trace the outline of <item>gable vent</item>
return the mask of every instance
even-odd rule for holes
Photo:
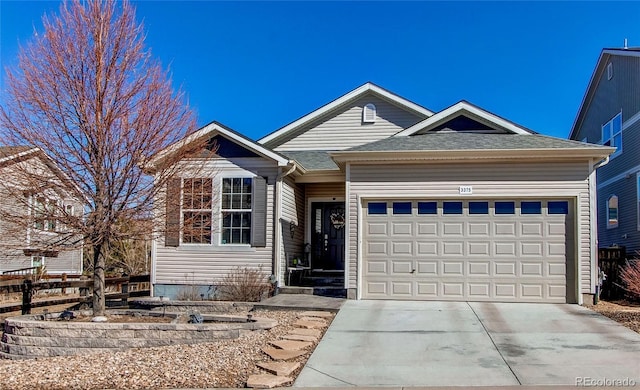
[[[376,107],[373,103],[368,103],[363,107],[362,118],[362,122],[365,123],[375,123],[376,119]]]

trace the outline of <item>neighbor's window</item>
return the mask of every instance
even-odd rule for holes
[[[183,219],[183,232],[182,239],[183,243],[202,244],[211,244],[212,238],[212,206],[213,192],[212,179],[208,178],[194,178],[190,179],[184,179],[183,186],[183,197],[182,201]]]
[[[607,201],[607,228],[614,228],[618,226],[619,216],[619,212],[618,197],[615,195],[611,195]]]
[[[45,257],[43,256],[31,256],[31,267],[41,267],[45,265]]]
[[[43,197],[33,197],[33,206],[34,228],[39,230],[50,231],[56,231],[57,223],[55,216],[56,208],[56,202],[52,200],[49,200]]]
[[[602,126],[602,144],[608,146],[615,147],[616,151],[610,157],[614,157],[622,153],[622,112],[620,112],[609,121]]]
[[[251,231],[252,193],[252,178],[222,178],[222,227],[221,244],[250,244]]]

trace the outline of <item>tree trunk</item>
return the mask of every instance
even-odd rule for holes
[[[94,245],[93,250],[93,265],[94,269],[93,282],[93,312],[94,316],[103,316],[105,313],[106,302],[105,295],[105,256],[103,252],[103,245]]]

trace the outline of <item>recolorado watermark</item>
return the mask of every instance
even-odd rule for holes
[[[616,379],[606,378],[580,377],[576,377],[576,386],[589,387],[632,387],[636,386],[636,381],[631,378],[622,378]]]

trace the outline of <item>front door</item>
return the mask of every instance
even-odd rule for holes
[[[345,206],[344,202],[313,202],[312,207],[311,229],[312,227],[311,265],[313,269],[334,270],[344,271],[345,231]]]

